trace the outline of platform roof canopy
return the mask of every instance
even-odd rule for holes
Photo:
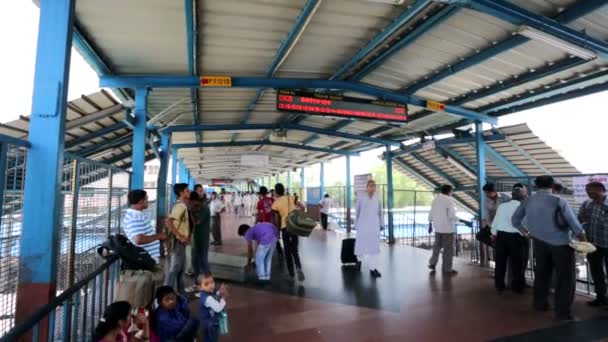
[[[121,84],[103,81],[119,79],[124,76],[162,76],[168,79],[202,75],[224,75],[262,79],[300,78],[354,82],[371,86],[377,93],[356,94],[350,89],[332,89],[365,98],[378,93],[400,94],[410,100],[408,125],[396,125],[360,120],[349,120],[278,112],[275,107],[277,86],[259,87],[252,86],[227,88],[167,87],[151,82],[147,116],[160,132],[171,126],[196,125],[227,125],[225,130],[180,131],[172,133],[172,144],[207,144],[200,148],[181,148],[177,155],[198,178],[255,178],[346,154],[382,146],[387,140],[399,142],[449,131],[478,119],[490,118],[608,89],[608,10],[607,1],[585,0],[514,0],[392,1],[384,0],[197,0],[171,1],[153,0],[108,1],[77,0],[74,44],[101,76],[101,86]],[[257,168],[240,166],[239,154],[269,153],[271,164]],[[112,89],[123,99],[134,98],[134,86]],[[438,101],[451,108],[444,111],[430,111],[426,100]],[[333,135],[333,131],[385,140],[372,141]],[[324,129],[320,133],[310,130],[295,129],[287,124]],[[278,128],[270,124],[280,124],[285,134],[272,134]],[[103,134],[108,138],[120,130]]]

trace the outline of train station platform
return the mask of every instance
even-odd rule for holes
[[[222,341],[416,341],[608,341],[607,311],[588,308],[586,304],[588,297],[578,295],[573,310],[579,321],[560,325],[554,321],[552,312],[535,312],[531,306],[531,289],[524,296],[508,292],[499,297],[494,288],[491,270],[459,259],[455,259],[455,268],[460,272],[455,276],[432,275],[427,267],[430,251],[399,244],[381,246],[380,265],[381,278],[373,279],[364,266],[360,272],[355,268],[340,265],[340,247],[344,234],[316,229],[310,237],[300,239],[300,253],[306,278],[303,282],[290,282],[285,278],[286,272],[275,255],[271,283],[259,286],[255,282],[229,283],[231,295],[227,302],[230,327],[230,334],[222,337]],[[225,253],[242,255],[246,249],[244,241],[229,238],[219,250]],[[193,311],[198,308],[194,300]]]

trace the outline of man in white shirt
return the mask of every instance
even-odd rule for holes
[[[443,185],[440,190],[441,193],[433,200],[429,214],[429,221],[431,225],[431,230],[434,229],[435,233],[435,242],[433,248],[433,253],[429,263],[429,268],[434,272],[439,258],[439,254],[443,249],[442,260],[442,272],[446,275],[456,275],[458,272],[452,269],[456,228],[455,225],[459,220],[456,215],[455,206],[452,197],[452,186],[448,185]]]
[[[331,205],[331,200],[329,194],[325,194],[324,198],[319,203],[321,219],[321,223],[324,230],[328,230],[328,218],[329,212]]]
[[[160,242],[167,239],[167,235],[163,233],[157,233],[152,226],[148,217],[144,212],[148,207],[148,199],[146,191],[142,190],[134,190],[128,193],[128,199],[130,207],[127,210],[123,219],[123,225],[125,234],[130,241],[135,245],[145,249],[152,258],[158,263],[160,256]]]
[[[516,184],[512,190],[512,200],[508,202],[500,204],[497,209],[491,228],[492,234],[496,239],[495,247],[496,253],[495,280],[495,286],[498,293],[502,294],[506,288],[505,281],[505,276],[507,272],[507,260],[511,275],[511,289],[515,292],[521,294],[524,292],[525,284],[525,264],[524,257],[528,245],[526,239],[517,228],[512,225],[512,219],[513,215],[522,202],[527,198],[527,190],[522,184]]]
[[[216,192],[212,192],[210,199],[211,198],[209,205],[210,209],[211,221],[211,230],[214,241],[210,245],[222,245],[221,222],[221,213],[225,208],[224,204],[218,197]]]

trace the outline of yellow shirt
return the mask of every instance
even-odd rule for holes
[[[288,214],[296,208],[293,196],[282,196],[275,200],[272,206],[272,210],[279,212],[281,219],[281,229],[285,229],[287,226],[287,218]]]
[[[170,218],[174,219],[174,224],[177,229],[182,235],[186,236],[190,236],[189,220],[188,211],[186,205],[178,201],[173,207],[171,211]]]

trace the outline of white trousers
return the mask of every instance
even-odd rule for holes
[[[365,265],[370,270],[377,270],[378,264],[378,254],[365,254],[361,255],[357,255],[361,260],[362,265]]]

